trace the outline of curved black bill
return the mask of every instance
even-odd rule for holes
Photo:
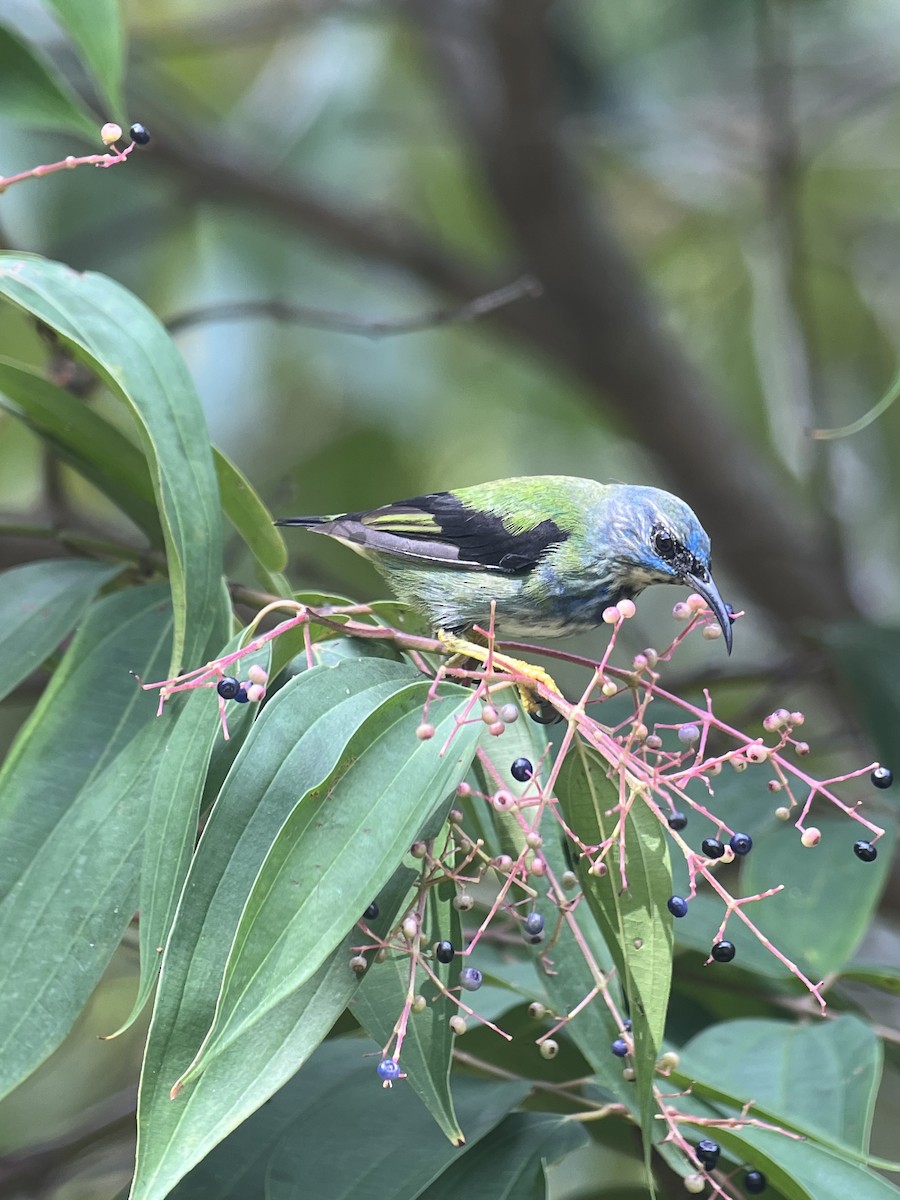
[[[707,573],[702,577],[687,572],[684,577],[683,582],[692,587],[705,601],[714,614],[722,631],[729,656],[732,651],[733,633],[730,609],[723,600],[711,576]]]

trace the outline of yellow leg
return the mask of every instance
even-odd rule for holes
[[[439,630],[438,639],[456,656],[467,658],[486,664],[490,655],[492,662],[501,668],[524,675],[554,692],[561,695],[561,690],[549,673],[539,666],[496,652],[491,653],[488,647],[472,640]],[[533,687],[517,682],[516,686],[526,712],[536,720],[546,723],[544,712],[547,706]],[[549,720],[557,719],[556,713]]]

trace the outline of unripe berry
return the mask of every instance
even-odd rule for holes
[[[685,745],[691,745],[698,741],[701,735],[700,728],[695,724],[690,723],[681,725],[677,731],[678,740]]]
[[[502,873],[509,871],[513,864],[511,856],[503,854],[498,856],[492,860],[492,864],[496,869]]]
[[[673,1051],[668,1051],[661,1056],[657,1063],[658,1070],[665,1073],[675,1070],[680,1066],[680,1055]]]
[[[782,783],[776,779],[768,780],[767,788],[770,793],[779,793],[782,789]]]
[[[715,640],[721,637],[721,629],[716,625],[708,625],[703,628],[702,633],[703,638],[707,640]]]
[[[101,128],[100,133],[100,137],[104,145],[110,146],[122,138],[122,129],[118,124],[111,122],[107,122]]]
[[[602,694],[608,698],[616,695],[618,690],[617,684],[610,680],[608,680],[602,685],[601,690]]]
[[[500,720],[492,723],[488,726],[488,731],[491,736],[498,737],[504,733],[506,728],[505,724]]]
[[[530,1004],[528,1008],[528,1012],[530,1017],[535,1020],[541,1020],[545,1018],[547,1014],[547,1008],[540,1002],[535,1001]]]
[[[781,821],[789,821],[791,814],[790,808],[782,806],[777,808],[774,812],[776,818]]]
[[[683,1178],[683,1184],[686,1191],[690,1194],[700,1194],[705,1190],[706,1182],[703,1174],[694,1172],[688,1175]]]
[[[408,941],[413,941],[417,937],[419,927],[416,918],[412,916],[408,916],[403,921],[401,925],[401,931],[404,937]]]
[[[428,740],[434,737],[435,733],[435,728],[432,723],[423,722],[416,728],[416,737],[420,740]]]
[[[469,893],[461,892],[456,895],[452,901],[454,909],[461,912],[469,911],[474,906],[474,899]]]
[[[541,1056],[546,1060],[550,1060],[556,1057],[559,1051],[559,1045],[554,1039],[546,1039],[541,1042],[539,1047]]]
[[[496,812],[505,813],[512,811],[518,807],[514,794],[502,789],[493,795],[491,802]]]
[[[268,681],[268,673],[263,667],[257,664],[252,664],[247,671],[248,679],[252,682],[264,686]]]
[[[536,831],[532,830],[526,836],[525,840],[528,847],[533,850],[541,848],[543,841],[541,834]]]
[[[567,891],[573,890],[578,885],[578,879],[575,873],[567,870],[562,875],[560,881],[562,888]]]
[[[632,727],[631,732],[632,739],[636,742],[642,742],[648,737],[649,733],[647,726],[639,722],[635,722]]]
[[[519,710],[517,706],[511,702],[502,706],[499,711],[500,718],[504,723],[509,724],[513,723],[518,720],[519,714]]]
[[[427,855],[427,847],[425,842],[421,841],[416,841],[411,846],[410,853],[413,858],[421,860]]]
[[[426,998],[421,994],[416,994],[411,1003],[411,1013],[418,1014],[426,1010],[427,1004]]]
[[[744,754],[748,761],[757,764],[761,763],[767,760],[769,756],[769,752],[768,748],[761,744],[753,744],[745,748]]]
[[[690,619],[693,614],[691,609],[687,603],[680,601],[673,606],[672,614],[674,619],[684,621]]]
[[[622,1072],[622,1077],[625,1082],[633,1082],[636,1078],[636,1070],[632,1067],[625,1067]]]
[[[481,714],[481,719],[486,725],[490,725],[494,723],[498,720],[498,713],[496,709],[493,705],[487,704],[483,707]]]
[[[249,702],[257,703],[263,699],[266,693],[265,689],[262,685],[255,683],[251,683],[248,685],[244,685],[246,692],[247,698]]]
[[[652,734],[646,738],[645,744],[646,748],[655,751],[662,749],[663,743],[661,738],[658,735]]]
[[[366,971],[368,964],[366,958],[362,955],[355,955],[350,960],[350,968],[357,974],[362,974]]]
[[[629,599],[624,599],[619,601],[616,607],[619,614],[623,619],[629,619],[634,617],[636,612],[636,607],[633,601]]]
[[[543,877],[546,873],[546,863],[544,859],[538,856],[535,856],[530,865],[530,873],[538,877]]]
[[[658,664],[659,658],[657,649],[650,647],[644,649],[643,654],[646,659],[648,664],[651,668],[655,668]]]
[[[456,797],[463,799],[472,795],[472,789],[470,784],[462,780],[456,787]]]
[[[803,757],[808,756],[810,752],[810,748],[808,744],[804,742],[797,742],[794,747],[795,753],[799,756]]]
[[[466,1033],[467,1029],[467,1024],[465,1019],[457,1013],[449,1018],[448,1024],[450,1029],[455,1035],[460,1036]]]
[[[820,829],[816,827],[809,827],[803,831],[801,838],[801,844],[806,848],[811,848],[816,846],[821,839],[822,834]]]
[[[603,610],[602,617],[602,622],[609,624],[615,624],[618,620],[620,615],[618,609],[614,606],[609,606]]]

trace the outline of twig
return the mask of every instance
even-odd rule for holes
[[[522,298],[537,298],[543,292],[540,283],[533,276],[525,275],[510,284],[480,296],[460,306],[441,308],[415,317],[392,319],[364,319],[308,306],[272,300],[249,300],[207,305],[187,311],[168,320],[165,324],[172,334],[205,322],[266,318],[303,325],[313,328],[363,336],[375,339],[423,331],[447,325],[474,321]]]

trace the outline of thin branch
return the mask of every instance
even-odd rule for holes
[[[172,334],[199,323],[262,318],[303,325],[313,328],[376,338],[419,332],[447,325],[474,321],[523,298],[535,298],[541,295],[542,289],[538,279],[525,275],[510,284],[478,297],[460,306],[443,308],[409,318],[387,319],[365,319],[307,306],[272,300],[250,300],[208,305],[187,311],[168,320],[165,324]]]

